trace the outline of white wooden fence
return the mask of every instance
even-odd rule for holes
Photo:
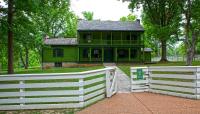
[[[134,92],[141,92],[148,91],[149,87],[149,72],[147,67],[132,67],[131,70],[131,91]],[[142,79],[137,79],[137,71],[138,69],[142,69],[144,73],[144,78]]]
[[[143,91],[147,91],[151,92],[164,94],[183,97],[189,98],[200,99],[200,67],[198,66],[158,66],[156,67],[132,67],[131,70],[131,80],[132,92]],[[146,75],[147,74],[145,77],[149,77],[142,80],[137,80],[136,77],[137,69],[143,69],[143,73],[144,71]]]
[[[108,98],[113,95],[116,90],[115,85],[116,87],[116,75],[115,68],[106,68],[102,69],[83,72],[71,73],[62,73],[40,74],[27,74],[5,75],[0,75],[0,110],[10,110],[31,109],[39,109],[62,108],[81,108],[93,103],[105,97],[106,93]]]

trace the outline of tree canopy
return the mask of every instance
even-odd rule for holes
[[[89,11],[86,11],[82,12],[82,13],[85,19],[89,21],[94,19],[93,18],[94,13]]]
[[[121,17],[120,20],[121,21],[135,21],[136,20],[136,16],[132,14],[129,14],[129,15]]]
[[[48,35],[50,37],[76,37],[76,33],[77,17],[70,9],[70,0],[42,0],[44,1],[36,0],[30,0],[26,1],[18,0],[2,0],[7,6],[0,6],[4,10],[0,10],[0,34],[1,36],[0,41],[1,51],[0,49],[1,57],[0,61],[5,67],[8,63],[9,69],[8,67],[9,73],[13,73],[13,68],[22,66],[28,69],[29,64],[35,66],[40,64],[41,56],[41,49],[43,44],[43,40],[44,36]],[[8,34],[6,33],[8,29]]]
[[[148,33],[147,34],[154,38],[158,39],[161,43],[162,50],[162,54],[161,61],[167,61],[167,43],[169,39],[177,34],[178,30],[180,25],[179,24],[181,17],[180,13],[179,0],[178,1],[170,0],[151,0],[153,1],[145,0],[132,0],[129,6],[129,7],[133,12],[133,9],[141,7],[143,8],[143,17],[142,15],[143,22],[145,26],[146,31],[148,31]]]

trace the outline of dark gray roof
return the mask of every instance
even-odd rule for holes
[[[48,39],[44,39],[44,44],[49,45],[74,45],[79,44],[77,42],[77,38],[46,38]]]
[[[117,21],[106,21],[94,20],[92,21],[80,20],[78,24],[78,31],[144,31],[144,29],[141,25],[139,20],[133,21],[135,22],[127,21],[129,22]]]

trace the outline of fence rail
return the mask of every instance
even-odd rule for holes
[[[110,96],[113,94],[113,90],[108,89],[105,87],[109,87],[114,88],[111,86],[117,82],[105,79],[111,77],[116,78],[116,76],[111,74],[114,73],[115,75],[115,68],[105,68],[103,69],[83,72],[73,73],[62,73],[40,74],[24,74],[8,75],[4,75],[0,76],[0,110],[9,110],[32,109],[39,109],[62,108],[81,108],[86,106],[99,100],[104,98],[105,95]],[[109,83],[109,85],[105,84]]]
[[[200,67],[196,66],[158,66],[156,67],[132,67],[131,70],[131,78],[132,90],[133,92],[140,91],[147,91],[151,92],[164,94],[183,97],[189,98],[200,99]],[[145,73],[146,75],[142,80],[138,80],[134,74],[136,74],[138,69],[142,69]],[[139,88],[138,86],[139,84]]]

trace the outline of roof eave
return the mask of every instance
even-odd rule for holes
[[[83,32],[88,31],[117,31],[128,32],[132,31],[130,32],[144,32],[146,30],[92,30],[84,29],[86,30],[79,29],[77,30],[78,32],[85,31]]]

